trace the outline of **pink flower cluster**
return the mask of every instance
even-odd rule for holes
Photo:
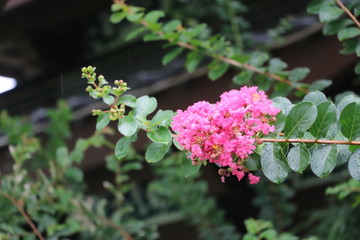
[[[237,176],[239,182],[248,171],[243,164],[256,147],[256,139],[262,134],[266,135],[276,130],[271,124],[280,110],[274,107],[263,91],[258,91],[256,87],[248,87],[244,86],[239,90],[233,90],[223,93],[220,97],[220,101],[214,104],[204,101],[200,101],[189,107],[184,111],[178,109],[177,114],[173,119],[172,126],[173,131],[177,133],[176,139],[183,148],[190,153],[189,157],[194,161],[205,162],[207,160],[216,164],[221,167],[227,167],[226,173],[222,174],[222,181],[224,181],[224,177],[231,174]],[[257,183],[260,178],[249,173],[248,176],[251,184]]]

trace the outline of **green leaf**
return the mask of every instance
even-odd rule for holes
[[[309,90],[312,91],[321,91],[330,86],[331,84],[332,86],[332,82],[331,80],[321,79],[322,80],[318,80],[311,83],[310,88]]]
[[[277,73],[282,71],[284,69],[288,67],[288,64],[281,60],[282,59],[276,58],[272,58],[269,62],[269,72],[273,73]]]
[[[275,83],[273,87],[274,89],[274,91],[271,96],[272,96],[272,98],[279,96],[286,96],[290,94],[288,93],[290,93],[292,89],[289,85],[282,82],[279,82]]]
[[[158,22],[158,21],[160,18],[165,16],[165,13],[163,11],[159,10],[153,10],[146,14],[143,20],[148,23],[154,23]]]
[[[173,60],[177,57],[183,52],[184,48],[178,47],[169,52],[165,55],[164,56],[162,59],[163,66],[164,65],[165,65],[172,61]]]
[[[276,115],[276,121],[274,125],[275,127],[275,133],[279,133],[282,132],[285,125],[286,119],[286,115],[281,112]]]
[[[278,235],[276,230],[274,229],[267,229],[263,231],[259,234],[260,239],[266,239],[273,240],[278,239]]]
[[[172,119],[172,118],[175,114],[174,112],[170,110],[166,110],[164,111],[160,109],[155,115],[151,121],[150,124],[150,126],[155,126],[159,125],[160,126],[169,127],[171,123]]]
[[[240,63],[246,63],[250,58],[250,56],[246,55],[235,55],[230,58]]]
[[[164,127],[160,127],[159,129],[147,132],[147,134],[148,138],[154,142],[161,143],[168,143],[172,140],[172,136],[170,131],[168,128]]]
[[[111,11],[114,12],[122,10],[122,6],[118,4],[113,3],[111,6]]]
[[[352,24],[352,21],[350,19],[346,18],[340,18],[340,19],[333,21],[330,22],[325,25],[323,29],[323,34],[326,35],[331,35],[336,34],[342,29],[346,27],[351,24]]]
[[[355,140],[359,135],[360,137],[360,103],[353,102],[353,103],[348,104],[343,110],[340,115],[340,119],[341,131],[342,133],[346,138],[350,140]]]
[[[314,105],[319,105],[320,103],[328,101],[328,100],[325,95],[325,94],[319,91],[314,91],[316,92],[311,92],[306,95],[303,100],[303,102],[310,102],[316,104]]]
[[[164,158],[165,155],[168,151],[171,145],[172,144],[165,144],[153,142],[153,143],[150,144],[145,153],[145,160],[149,162],[155,162],[159,161]]]
[[[288,168],[285,163],[286,159],[282,152],[281,148],[278,144],[274,143],[265,143],[261,153],[261,165],[265,176],[271,181],[278,184],[284,181],[286,178],[288,174]]]
[[[98,131],[103,129],[104,128],[108,125],[110,121],[109,114],[105,113],[103,113],[97,117],[96,127],[96,131],[97,129]]]
[[[110,16],[110,17],[109,21],[114,24],[120,23],[125,17],[126,15],[126,13],[122,12],[114,12],[116,13],[112,13]]]
[[[125,137],[127,136],[123,137],[119,140],[117,142],[115,146],[115,155],[117,159],[121,159],[125,157],[127,154],[129,150],[131,142],[132,142],[130,137]]]
[[[210,63],[208,67],[209,67],[208,77],[213,81],[216,80],[226,73],[229,67],[229,64],[221,62],[215,60],[211,63]]]
[[[330,174],[332,172],[336,165],[336,156],[337,150],[336,145],[318,145],[314,147],[310,161],[310,166],[313,173],[317,176],[321,178],[323,178]]]
[[[320,21],[323,22],[329,22],[338,19],[343,13],[343,12],[339,7],[333,6],[324,6],[322,7],[321,8],[319,14]]]
[[[329,5],[334,3],[333,0],[313,0],[307,5],[307,9],[308,13],[317,14],[320,12],[321,8],[325,5]]]
[[[136,99],[137,101],[136,97],[135,97],[131,95],[124,95],[120,97],[117,102],[117,105],[121,104],[125,104],[123,105],[134,108],[136,105]]]
[[[340,50],[340,53],[345,55],[348,54],[353,54],[355,51],[358,56],[359,56],[360,52],[357,51],[360,51],[359,47],[360,45],[360,38],[350,38],[352,39],[347,39],[342,42],[343,45],[343,49]]]
[[[273,228],[273,226],[271,222],[270,221],[262,220],[258,220],[251,218],[249,218],[244,221],[247,232],[251,234],[257,234],[261,232],[266,229],[271,228]],[[256,237],[255,239],[260,239]]]
[[[164,37],[159,35],[155,33],[148,33],[150,34],[146,34],[143,38],[144,43],[145,42],[154,41],[163,40],[164,38]]]
[[[64,175],[68,178],[76,182],[80,182],[79,183],[83,181],[83,177],[84,177],[83,173],[81,169],[77,167],[69,167],[71,168],[67,168],[64,172]]]
[[[156,109],[157,105],[157,101],[154,97],[150,97],[146,95],[141,97],[136,100],[136,104],[133,110],[135,115],[142,117],[146,117],[147,115],[151,113]]]
[[[169,22],[164,25],[162,29],[165,33],[174,32],[178,27],[182,25],[180,21],[178,20],[173,20]]]
[[[178,141],[177,141],[175,137],[173,139],[173,143],[175,147],[179,150],[184,151],[183,147],[182,147]]]
[[[130,136],[134,135],[138,128],[136,119],[132,116],[128,115],[121,119],[119,119],[118,126],[118,128],[119,132],[125,136]]]
[[[126,15],[127,20],[130,22],[139,22],[142,18],[144,15],[144,13],[142,12],[137,12],[139,13],[135,13]]]
[[[326,135],[328,131],[336,121],[336,108],[334,104],[330,101],[326,101],[328,102],[323,102],[318,105],[317,108],[318,113],[315,121],[309,130],[312,135],[317,139],[324,137],[326,137]]]
[[[260,74],[256,74],[254,80],[253,79],[253,84],[258,87],[259,90],[268,91],[272,85],[274,81],[274,80],[264,75]]]
[[[198,53],[194,51],[192,51],[188,53],[187,56],[185,63],[185,66],[188,72],[190,73],[194,72],[200,63],[204,56],[203,55]]]
[[[337,166],[341,166],[342,165],[349,160],[351,156],[353,153],[349,150],[349,146],[347,145],[337,145]]]
[[[249,64],[256,67],[261,67],[265,62],[269,60],[269,54],[264,52],[254,52],[251,56],[250,61],[249,59]]]
[[[196,166],[192,165],[192,160],[187,158],[185,154],[181,154],[181,163],[180,161],[181,170],[183,171],[186,178],[193,176],[198,172],[201,166],[201,164],[197,165]]]
[[[297,144],[297,145],[291,148],[287,156],[288,160],[288,164],[291,169],[296,172],[301,173],[305,170],[309,163],[310,157],[310,153],[306,147],[307,146],[303,143],[299,144]]]
[[[112,105],[113,104],[115,99],[114,98],[113,96],[107,95],[108,96],[104,96],[103,99],[104,103],[106,103],[108,105]]]
[[[299,137],[299,135],[309,129],[314,122],[317,116],[317,110],[316,106],[312,103],[308,102],[301,102],[297,104],[290,110],[290,111],[285,123],[284,130],[285,136],[288,138],[295,137]]]
[[[355,67],[355,73],[360,75],[360,63],[357,63]],[[359,46],[360,46],[360,45],[359,44]]]
[[[144,27],[140,27],[136,29],[127,34],[127,36],[125,38],[126,41],[129,41],[135,38],[141,33],[145,31],[147,29]]]
[[[338,38],[341,42],[342,41],[349,38],[358,37],[356,36],[360,35],[360,29],[355,27],[348,27],[350,28],[345,28],[340,30],[338,33]]]
[[[233,78],[233,82],[238,85],[244,85],[244,84],[249,82],[251,79],[253,75],[253,72],[245,70],[241,71],[238,75],[237,73]]]
[[[59,166],[63,167],[67,166],[71,164],[71,161],[68,150],[65,146],[61,146],[56,149],[56,161]]]
[[[342,97],[340,101],[337,106],[337,115],[339,119],[340,117],[340,115],[344,108],[349,104],[353,102],[355,102],[360,103],[360,98],[352,92],[348,92],[346,96]]]
[[[288,99],[284,97],[276,97],[272,100],[273,102],[273,103],[276,108],[280,108],[282,113],[285,113],[283,114],[288,115],[290,111],[293,107],[294,106],[289,99]]]
[[[360,181],[360,149],[357,149],[352,155],[350,158],[348,165],[348,169],[350,174],[355,180]]]
[[[307,76],[310,71],[310,69],[305,67],[298,67],[300,68],[296,68],[291,71],[290,72],[289,77],[288,77],[290,81],[295,82],[297,82],[303,79]]]

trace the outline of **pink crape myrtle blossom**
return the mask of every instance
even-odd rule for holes
[[[261,135],[265,135],[275,131],[275,127],[271,123],[275,121],[275,116],[281,111],[272,105],[272,101],[265,95],[264,91],[260,91],[255,87],[248,87],[244,86],[239,90],[233,90],[223,93],[220,97],[220,101],[214,104],[204,101],[200,101],[189,107],[184,111],[178,110],[177,115],[173,117],[172,127],[173,131],[177,133],[176,139],[183,148],[189,152],[189,158],[196,162],[204,162],[208,161],[216,164],[221,167],[227,167],[220,173],[223,183],[225,180],[225,176],[235,175],[239,181],[243,178],[248,171],[244,166],[246,160],[256,147],[256,141]],[[260,178],[249,173],[248,176],[251,184],[258,183]]]

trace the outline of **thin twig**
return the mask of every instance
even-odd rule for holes
[[[320,140],[302,139],[259,139],[260,141],[265,142],[272,142],[291,143],[309,143],[326,144],[330,144],[347,145],[360,145],[360,141],[350,141],[332,140]]]
[[[23,205],[22,201],[14,199],[14,198],[7,193],[3,191],[0,190],[0,194],[2,195],[10,201],[18,210],[25,219],[28,224],[32,229],[35,234],[41,240],[45,240],[45,239],[37,228],[33,222],[30,217],[23,208]]]
[[[127,240],[134,240],[124,229],[114,223],[110,220],[102,216],[99,216],[102,221],[107,225],[110,227],[114,228],[116,230]]]
[[[133,240],[135,239],[131,237],[129,233],[127,233],[124,229],[107,218],[103,216],[95,214],[97,215],[95,216],[101,219],[103,223],[119,232],[122,237],[127,240]],[[72,203],[79,209],[84,213],[90,216],[89,213],[89,212],[84,205],[77,200],[73,198]]]
[[[360,23],[357,19],[346,7],[340,0],[336,0],[337,3],[342,9],[352,20],[360,29]]]

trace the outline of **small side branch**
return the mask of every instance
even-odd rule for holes
[[[119,232],[121,236],[122,236],[127,240],[134,240],[124,229],[114,223],[110,220],[102,216],[99,216],[100,218],[105,224]]]
[[[0,190],[0,194],[2,195],[12,203],[18,210],[25,219],[28,224],[31,228],[37,237],[41,240],[45,240],[45,239],[37,228],[33,222],[30,217],[23,208],[23,201],[14,199],[14,198],[7,193],[3,191]]]
[[[329,144],[346,145],[360,145],[360,141],[349,141],[331,140],[319,140],[301,139],[259,139],[260,141],[265,142],[270,142],[289,143],[310,143],[325,144]]]
[[[360,29],[360,23],[357,19],[346,7],[340,0],[336,0],[337,3],[340,7],[351,19]]]

